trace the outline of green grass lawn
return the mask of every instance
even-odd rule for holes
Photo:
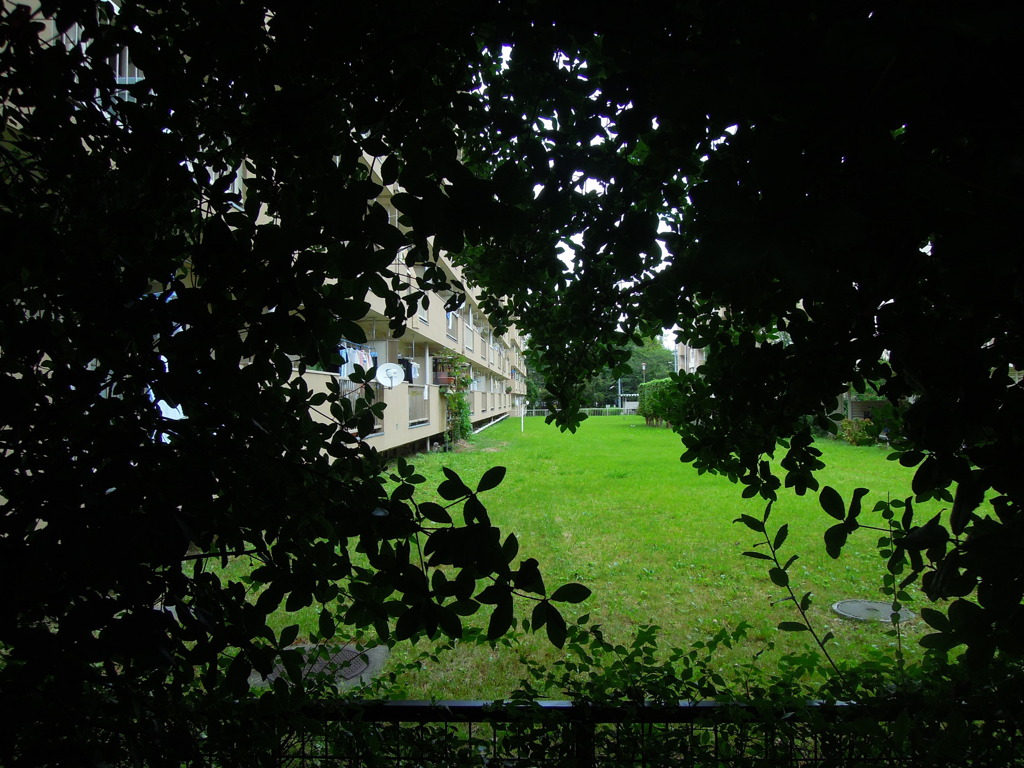
[[[761,517],[764,502],[740,499],[741,488],[718,476],[700,475],[679,461],[681,443],[669,430],[647,427],[636,417],[603,417],[586,420],[576,434],[562,433],[539,418],[527,418],[522,433],[520,419],[509,419],[479,434],[466,451],[414,457],[417,470],[429,479],[416,498],[430,500],[446,466],[456,470],[471,487],[491,465],[509,468],[503,484],[482,496],[494,523],[519,537],[521,557],[537,557],[549,590],[566,581],[581,581],[594,591],[585,604],[564,607],[567,618],[586,612],[615,641],[627,642],[635,628],[650,622],[661,627],[662,646],[684,646],[744,621],[753,626],[746,641],[720,657],[724,672],[749,660],[772,640],[783,650],[801,650],[811,641],[807,633],[778,632],[777,623],[800,618],[767,576],[767,564],[741,555],[758,541],[758,535],[734,520],[742,513]],[[789,572],[796,593],[813,592],[812,620],[818,629],[835,633],[829,649],[842,664],[893,651],[896,640],[885,633],[892,627],[841,620],[830,610],[833,602],[846,598],[884,599],[879,590],[884,569],[875,547],[878,535],[864,530],[852,538],[840,560],[831,560],[824,551],[821,534],[834,522],[819,507],[816,494],[801,497],[784,492],[771,514],[774,527],[787,522],[791,533],[782,553],[800,556]],[[463,644],[403,676],[401,692],[411,698],[498,698],[508,695],[522,675],[516,660],[520,653],[552,661],[560,654],[539,635],[525,637],[512,648]],[[912,471],[885,460],[886,451],[824,440],[818,444],[829,467],[821,476],[822,483],[835,486],[847,501],[853,488],[864,485],[873,491],[863,502],[868,511],[878,498],[909,496]],[[919,619],[905,625],[904,643],[910,656],[916,652],[915,639],[925,630]],[[411,660],[424,645],[396,648],[394,664]],[[486,612],[476,619],[480,627],[486,626]]]

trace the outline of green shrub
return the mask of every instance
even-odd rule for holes
[[[473,428],[468,397],[466,391],[457,389],[448,389],[445,393],[447,408],[448,441],[452,444],[468,439],[472,436]]]
[[[878,435],[878,431],[871,419],[843,419],[839,426],[837,438],[856,446],[874,445]]]
[[[452,353],[435,355],[435,360],[439,369],[448,372],[451,378],[451,383],[442,386],[441,390],[446,399],[447,409],[447,440],[450,445],[471,438],[473,430],[468,392],[472,382],[469,363],[463,356]]]
[[[669,405],[672,395],[676,390],[675,382],[670,378],[664,378],[650,381],[640,385],[639,390],[638,414],[645,418],[647,425],[661,426],[662,422],[668,422]]]

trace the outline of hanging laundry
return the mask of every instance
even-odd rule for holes
[[[359,365],[365,372],[377,365],[377,353],[369,348],[349,343],[343,343],[338,349],[343,361],[339,369],[339,374],[350,379],[355,372],[355,366]]]
[[[350,347],[342,346],[339,351],[342,361],[338,371],[340,375],[349,379],[354,372],[354,363],[355,363],[353,351]]]
[[[405,358],[399,358],[398,362],[401,366],[403,370],[404,378],[405,382],[410,382],[413,380],[412,375],[412,366],[411,361]]]

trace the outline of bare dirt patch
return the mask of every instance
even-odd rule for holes
[[[481,452],[500,452],[504,447],[508,445],[507,441],[488,446],[488,447],[480,448]]]

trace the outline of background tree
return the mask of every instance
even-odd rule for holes
[[[630,339],[620,352],[620,356],[625,353],[624,366],[619,369],[619,376],[613,367],[605,367],[582,377],[583,386],[580,402],[583,407],[617,406],[619,393],[637,395],[645,374],[643,366],[646,365],[646,377],[650,379],[666,377],[674,371],[674,356],[672,351],[666,349],[659,336],[643,339],[642,345]],[[548,401],[557,402],[557,398],[547,389],[543,371],[544,362],[542,353],[530,352],[530,367],[529,378],[537,389],[537,398],[530,402],[540,402],[542,408]]]
[[[628,363],[631,369],[630,373],[621,377],[623,392],[638,393],[641,384],[645,381],[666,378],[675,371],[675,361],[673,352],[665,348],[660,337],[645,338],[642,345],[630,344],[630,357]]]
[[[528,363],[527,386],[527,400],[531,403],[531,407],[538,408],[546,408],[546,402],[552,397],[550,392],[546,389],[544,377],[533,369],[532,365],[529,361],[531,356],[528,349],[526,354]]]

